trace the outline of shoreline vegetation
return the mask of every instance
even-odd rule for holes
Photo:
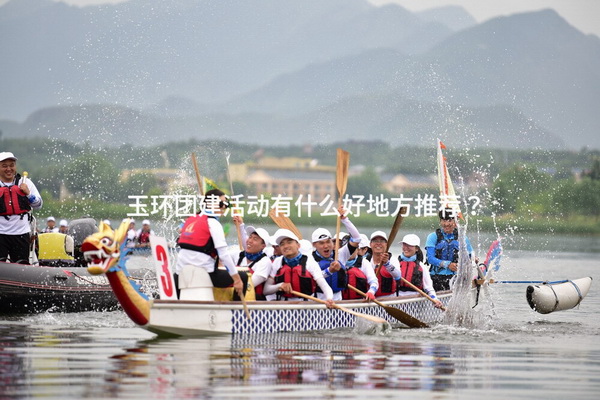
[[[481,232],[496,232],[501,235],[518,232],[523,233],[550,233],[600,236],[600,223],[593,218],[582,216],[563,217],[559,215],[553,216],[533,216],[527,217],[512,215],[504,215],[493,218],[485,215],[468,215],[466,218],[469,226],[476,226]],[[43,226],[46,217],[53,216],[70,220],[85,217],[90,217],[99,220],[108,219],[120,221],[134,210],[126,204],[111,203],[95,200],[70,200],[61,202],[53,199],[44,200],[44,207],[33,215],[37,218],[38,226]],[[372,228],[379,228],[393,225],[395,216],[380,217],[373,214],[363,214],[359,217],[351,216],[353,222],[359,227]],[[290,218],[297,226],[327,226],[335,224],[335,217],[329,215],[325,216],[315,213],[311,217],[305,216],[299,217],[293,213]],[[402,227],[408,229],[421,229],[428,230],[438,226],[438,220],[436,216],[418,217],[411,214],[404,218]],[[267,216],[245,215],[244,220],[246,224],[273,224],[272,220]],[[150,215],[142,217],[133,217],[137,220],[147,218],[153,221],[171,221],[175,224],[186,217],[174,217],[167,219],[157,215]],[[230,222],[231,216],[225,216],[223,221]]]
[[[348,177],[347,195],[367,197],[378,192],[388,198],[402,194],[406,198],[430,195],[434,197],[439,190],[434,186],[408,186],[388,192],[390,179],[397,177],[418,182],[437,173],[435,146],[393,146],[383,141],[351,141],[318,145],[295,144],[284,147],[211,140],[194,140],[174,142],[158,146],[144,146],[92,147],[88,140],[78,143],[54,139],[27,138],[13,139],[3,138],[0,133],[0,147],[19,155],[19,170],[28,172],[42,194],[45,206],[35,215],[40,223],[49,215],[70,220],[84,216],[119,221],[134,211],[130,195],[166,196],[172,194],[190,195],[197,193],[197,188],[179,180],[195,176],[189,154],[197,153],[200,173],[224,189],[229,186],[227,174],[230,155],[232,164],[256,163],[263,158],[280,158],[294,155],[320,166],[334,167],[338,146],[350,152],[350,166],[357,168]],[[600,235],[600,150],[583,148],[579,151],[454,147],[445,151],[451,176],[466,194],[480,199],[476,211],[482,215],[469,215],[469,223],[481,230],[503,235],[518,232],[564,233],[582,235]],[[354,220],[363,227],[392,227],[394,217],[379,217],[373,214],[364,214]],[[403,223],[408,229],[431,229],[439,224],[435,217],[416,217],[412,212]],[[336,217],[316,215],[309,219],[296,217],[296,212],[289,217],[298,225],[328,226]],[[235,194],[252,194],[257,189],[234,177],[232,184]],[[246,223],[271,224],[268,217],[245,216]],[[165,169],[182,173],[170,181],[158,177]],[[159,221],[167,219],[151,214],[148,219]],[[179,222],[183,216],[170,219]]]

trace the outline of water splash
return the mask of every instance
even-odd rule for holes
[[[443,319],[443,324],[471,328],[482,328],[488,325],[490,321],[487,315],[488,308],[482,305],[491,303],[491,298],[487,289],[481,289],[477,294],[477,289],[473,287],[474,268],[467,248],[466,239],[467,224],[458,224],[459,244],[459,258],[457,274],[454,279],[453,288],[453,296],[449,303]],[[474,304],[479,305],[474,308]],[[479,307],[480,302],[482,307]]]

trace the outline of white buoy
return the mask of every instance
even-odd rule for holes
[[[527,301],[532,309],[542,314],[546,314],[563,310],[571,309],[580,304],[587,294],[591,285],[592,280],[591,276],[554,284],[544,284],[528,286],[526,292]]]

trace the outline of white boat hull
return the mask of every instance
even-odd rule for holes
[[[542,314],[546,314],[563,310],[571,309],[580,304],[587,294],[591,285],[592,277],[583,278],[556,284],[550,284],[532,285],[528,286],[526,293],[527,300],[531,308]]]
[[[357,317],[338,309],[327,309],[324,305],[307,301],[270,302],[262,301],[247,302],[252,319],[247,319],[241,303],[226,302],[168,300],[153,300],[151,306],[149,323],[140,327],[160,335],[195,336],[222,334],[270,333],[275,332],[328,330],[355,326]],[[401,309],[423,322],[432,323],[437,321],[442,312],[434,307],[429,301],[418,295],[383,300],[383,304]],[[401,324],[381,307],[374,304],[360,301],[342,301],[336,303],[354,311],[383,318],[392,324]],[[440,299],[446,306],[452,294],[449,292],[438,295]]]

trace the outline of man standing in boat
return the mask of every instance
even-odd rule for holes
[[[42,207],[43,202],[38,190],[31,180],[26,177],[22,177],[16,171],[17,158],[10,152],[0,152],[0,159],[0,260],[10,259],[14,263],[29,263],[31,236],[31,210],[36,210]]]
[[[219,219],[229,206],[225,193],[218,189],[212,189],[206,193],[204,200],[204,210],[199,214],[189,217],[185,222],[178,243],[181,249],[178,254],[174,277],[175,283],[178,288],[178,278],[184,267],[190,265],[194,267],[203,268],[209,273],[213,286],[221,288],[231,287],[232,283],[238,298],[244,297],[247,279],[247,273],[237,271],[234,261],[229,253],[224,231]],[[226,270],[218,268],[219,260],[225,266]]]
[[[434,232],[428,235],[425,246],[427,257],[427,262],[430,266],[430,273],[433,283],[433,288],[437,291],[450,289],[450,280],[456,274],[458,267],[459,241],[456,218],[458,217],[455,210],[448,208],[439,211],[440,227]],[[466,245],[470,257],[473,251],[468,237],[465,237]]]
[[[310,256],[305,255],[300,252],[300,240],[294,233],[287,229],[281,229],[277,231],[274,240],[281,249],[282,255],[276,258],[273,262],[271,272],[269,278],[265,283],[264,292],[267,295],[283,292],[278,296],[286,300],[302,300],[302,298],[295,296],[292,291],[300,292],[309,295],[314,294],[317,285],[321,290],[324,298],[330,308],[334,306],[332,290],[325,279],[317,262]]]

